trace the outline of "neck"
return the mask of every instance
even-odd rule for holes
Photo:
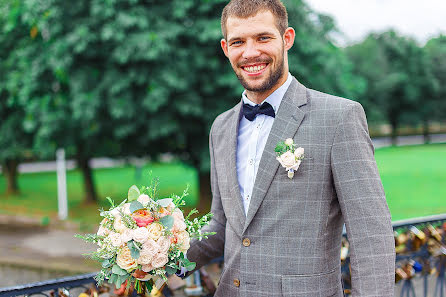
[[[269,96],[286,82],[288,75],[288,71],[286,71],[282,77],[278,80],[274,87],[265,91],[256,92],[247,90],[245,90],[247,98],[251,101],[257,104],[260,104]]]

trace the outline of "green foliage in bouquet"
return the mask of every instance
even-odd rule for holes
[[[139,294],[146,289],[149,293],[154,286],[160,287],[167,279],[166,274],[173,274],[182,267],[190,271],[195,269],[195,263],[185,258],[185,254],[190,246],[190,239],[195,238],[202,240],[216,233],[202,231],[202,227],[209,224],[213,214],[209,213],[201,217],[189,219],[199,212],[194,208],[185,218],[181,210],[185,203],[184,199],[188,194],[188,188],[185,189],[181,196],[173,194],[168,198],[156,199],[158,182],[152,182],[150,186],[144,186],[140,188],[134,185],[129,188],[128,197],[117,206],[111,198],[107,197],[111,206],[109,210],[100,210],[101,222],[97,234],[75,235],[79,238],[98,245],[98,249],[85,255],[101,264],[102,270],[94,277],[99,286],[106,280],[118,287],[127,281],[127,287],[133,283]]]

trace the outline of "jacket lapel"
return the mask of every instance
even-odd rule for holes
[[[306,114],[298,107],[307,104],[306,88],[294,78],[283,98],[278,110],[263,152],[261,158],[255,181],[250,204],[246,218],[243,231],[245,231],[254,217],[263,200],[278,169],[279,163],[276,159],[275,147],[279,141],[283,141],[287,138],[293,138]]]
[[[228,160],[226,163],[226,171],[228,175],[228,184],[231,196],[232,201],[232,205],[231,210],[233,210],[235,215],[233,220],[236,225],[234,229],[241,236],[241,232],[245,223],[245,215],[241,197],[237,174],[236,159],[237,145],[237,141],[238,131],[241,113],[241,108],[242,104],[240,103],[233,108],[234,112],[233,111],[232,118],[227,122],[231,123],[229,128],[227,132],[227,137],[224,138],[228,140],[228,147],[227,151],[228,155]],[[227,219],[230,221],[232,216],[227,215]]]

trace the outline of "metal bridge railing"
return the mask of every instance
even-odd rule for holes
[[[400,297],[446,297],[446,214],[393,222],[396,250],[396,268],[395,275]],[[0,288],[0,297],[27,296],[63,297],[72,296],[78,297],[83,291],[89,293],[93,292],[110,291],[111,287],[96,288],[94,279],[95,273],[87,274],[51,280],[6,288]],[[342,276],[345,296],[350,296],[350,264],[348,239],[343,237],[341,252]],[[194,284],[200,284],[200,275],[198,271],[194,274]],[[162,291],[166,297],[172,296],[169,290]],[[431,287],[433,277],[434,279],[434,288]],[[132,296],[136,296],[135,292]],[[217,260],[222,261],[222,258]]]

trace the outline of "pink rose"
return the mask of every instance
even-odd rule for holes
[[[142,270],[145,272],[149,272],[153,270],[155,268],[151,265],[153,264],[145,264],[147,265],[142,265]]]

